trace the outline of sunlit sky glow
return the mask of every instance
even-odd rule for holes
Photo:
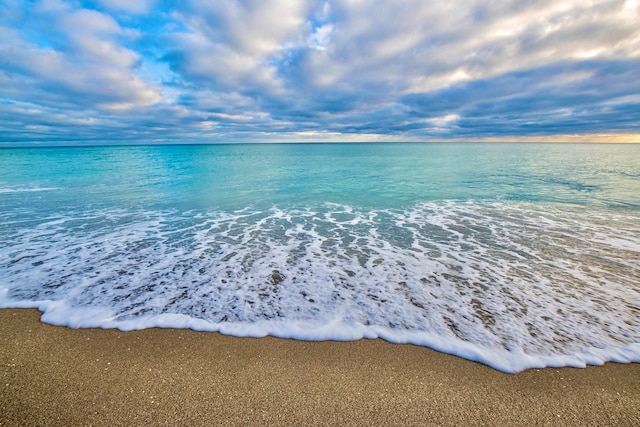
[[[640,142],[640,2],[636,0],[424,1],[348,0],[326,1],[275,0],[188,0],[177,2],[158,0],[33,1],[1,0],[0,5],[0,144],[189,143],[296,141],[512,141]]]

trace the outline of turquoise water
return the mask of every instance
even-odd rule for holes
[[[350,339],[381,337],[394,342],[411,342],[477,360],[509,373],[536,366],[582,366],[610,360],[640,362],[640,145],[444,144],[281,144],[0,149],[0,305],[6,307],[38,307],[44,312],[43,321],[77,327],[187,327],[245,336],[273,335],[303,339]]]
[[[298,206],[328,202],[366,207],[401,208],[420,202],[438,200],[517,200],[537,202],[554,202],[639,208],[640,204],[640,149],[638,145],[469,144],[451,144],[294,144],[120,147],[5,149],[0,152],[0,194],[43,188],[56,189],[27,197],[30,203],[53,203],[57,206],[73,208],[100,205],[133,208],[220,209],[233,210],[245,207]],[[6,211],[22,198],[15,195],[5,197]]]

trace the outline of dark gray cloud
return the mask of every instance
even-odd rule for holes
[[[637,0],[567,1],[464,1],[432,2],[354,1],[243,0],[220,2],[189,0],[178,4],[161,0],[133,2],[118,0],[46,0],[28,1],[6,0],[0,4],[0,144],[43,143],[103,143],[196,142],[331,139],[427,140],[436,139],[550,137],[569,134],[639,134],[640,100],[640,4]]]

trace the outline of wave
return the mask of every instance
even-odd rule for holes
[[[21,193],[32,192],[53,191],[58,190],[61,188],[53,187],[0,187],[0,194]]]
[[[369,210],[334,204],[303,208],[273,208],[267,211],[247,209],[233,212],[198,212],[97,210],[28,221],[7,221],[0,233],[7,236],[0,245],[0,307],[36,307],[43,311],[43,322],[74,327],[102,327],[126,330],[154,327],[189,328],[241,336],[275,336],[309,340],[349,340],[378,337],[394,342],[422,345],[484,363],[507,373],[543,366],[582,366],[607,362],[640,362],[640,218],[635,212],[599,210],[512,202],[447,202],[421,203],[406,209]]]

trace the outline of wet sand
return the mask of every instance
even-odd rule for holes
[[[395,345],[379,340],[362,340],[354,342],[308,342],[269,338],[233,338],[214,333],[200,333],[188,330],[152,329],[128,332],[97,329],[72,329],[39,323],[40,314],[37,310],[3,309],[0,314],[0,426],[59,425],[362,425],[617,425],[640,426],[640,364],[607,364],[601,367],[530,370],[516,375],[503,374],[483,365],[413,345]]]

